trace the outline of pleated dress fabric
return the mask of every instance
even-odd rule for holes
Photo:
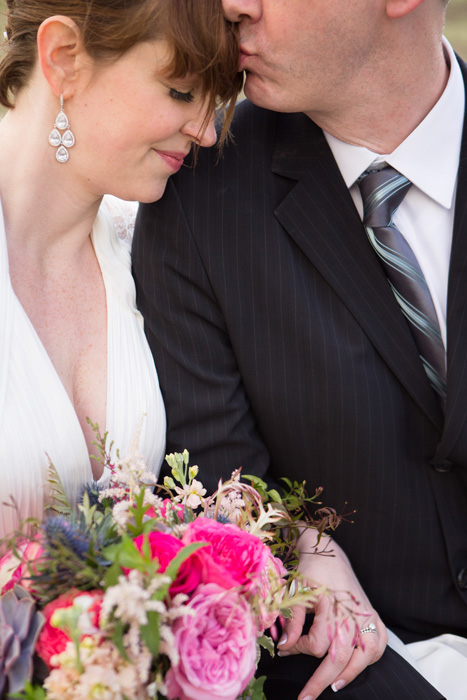
[[[43,516],[45,499],[48,491],[47,468],[50,460],[57,469],[70,504],[75,504],[81,493],[84,484],[92,480],[91,464],[83,432],[71,401],[42,343],[13,290],[9,274],[8,255],[3,217],[0,207],[0,539],[16,529],[21,518]],[[131,273],[130,244],[116,233],[115,201],[104,199],[92,230],[92,240],[104,281],[107,304],[107,395],[106,426],[100,426],[102,432],[109,431],[108,443],[114,441],[112,457],[116,457],[116,449],[122,457],[129,451],[137,426],[143,422],[139,446],[148,466],[157,476],[165,451],[166,418],[155,365],[144,334],[143,319],[136,307],[134,282]],[[101,480],[109,479],[105,471]]]

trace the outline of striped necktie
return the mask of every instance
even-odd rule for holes
[[[387,166],[380,170],[366,171],[357,182],[362,196],[364,209],[363,223],[368,237],[382,263],[391,287],[403,313],[406,317],[418,348],[424,368],[431,384],[440,397],[444,409],[446,394],[446,380],[445,351],[441,335],[437,316],[429,289],[422,271],[412,250],[400,231],[393,225],[393,217],[412,183],[393,168]]]

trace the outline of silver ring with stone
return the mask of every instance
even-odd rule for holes
[[[360,629],[360,634],[371,633],[378,634],[378,632],[375,624],[370,622],[367,626]]]

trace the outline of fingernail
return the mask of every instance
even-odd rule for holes
[[[332,684],[331,687],[334,692],[338,692],[341,689],[346,685],[346,681],[342,679],[340,679]]]
[[[286,633],[284,633],[281,637],[279,642],[278,642],[277,646],[281,646],[285,644],[287,642],[287,638],[288,638]]]
[[[310,695],[308,695],[302,698],[299,698],[299,700],[314,700],[314,698]]]
[[[291,653],[287,651],[278,651],[277,654],[280,657],[287,657],[291,655]],[[306,698],[302,699],[305,700],[306,700]]]

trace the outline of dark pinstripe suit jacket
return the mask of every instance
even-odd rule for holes
[[[138,298],[157,365],[168,414],[168,451],[187,448],[200,467],[203,480],[212,486],[240,464],[246,473],[305,479],[311,487],[323,485],[325,503],[340,509],[345,503],[356,509],[355,524],[343,524],[336,533],[372,602],[386,623],[409,641],[450,631],[467,637],[467,129],[462,144],[448,294],[448,394],[445,420],[425,375],[411,335],[379,263],[363,231],[362,224],[321,130],[302,114],[276,114],[244,102],[239,106],[233,128],[234,143],[227,146],[218,166],[215,152],[202,152],[195,172],[186,169],[170,180],[163,201],[140,208],[133,252]],[[439,698],[420,687],[412,693],[406,676],[399,691],[364,693],[371,669],[342,698]],[[296,697],[295,690],[281,691],[276,697]]]

